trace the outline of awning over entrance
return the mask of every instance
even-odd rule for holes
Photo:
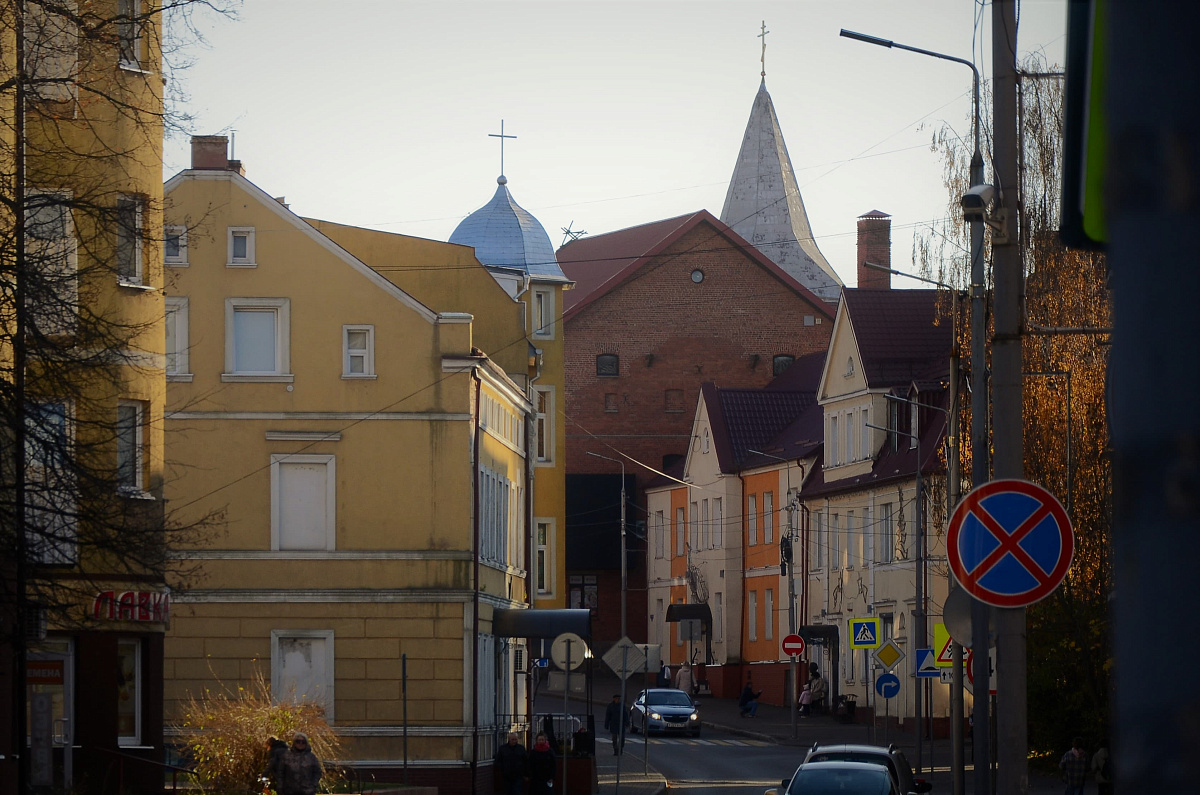
[[[693,620],[700,621],[702,625],[705,639],[705,663],[712,664],[716,662],[712,652],[712,617],[710,607],[706,604],[671,604],[667,606],[666,622],[675,622]]]
[[[591,611],[587,609],[496,609],[493,614],[493,635],[500,637],[537,638],[552,639],[565,632],[572,632],[585,639],[591,639]]]

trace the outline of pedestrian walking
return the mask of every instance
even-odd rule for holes
[[[691,695],[693,691],[694,681],[693,673],[691,669],[690,663],[686,662],[681,665],[676,675],[675,687]]]
[[[527,749],[520,743],[517,732],[509,732],[506,743],[500,746],[495,757],[495,768],[499,773],[503,782],[505,795],[521,795],[523,788],[523,779],[526,773],[527,761]]]
[[[671,685],[671,676],[670,669],[666,662],[664,661],[661,666],[657,679],[657,686],[660,688],[669,688]]]
[[[1111,755],[1106,741],[1102,741],[1091,761],[1091,770],[1097,783],[1099,795],[1112,795],[1113,789],[1113,780]]]
[[[621,754],[625,743],[625,734],[630,722],[629,714],[623,709],[619,694],[613,694],[611,703],[606,707],[604,723],[604,728],[610,731],[614,755]]]
[[[263,775],[272,791],[279,792],[280,788],[279,779],[283,755],[288,752],[288,744],[274,735],[267,739],[268,762]]]
[[[303,733],[296,733],[290,749],[282,755],[280,765],[278,795],[315,795],[323,773],[321,765],[309,746],[307,735]]]
[[[553,792],[554,778],[556,767],[555,755],[545,734],[540,733],[536,735],[534,747],[528,752],[527,763],[527,768],[530,780],[530,795],[549,795]]]
[[[755,718],[758,705],[757,699],[761,696],[762,691],[754,692],[752,684],[749,676],[745,685],[739,697],[738,702],[741,717],[750,718]]]
[[[1088,768],[1088,759],[1083,747],[1083,740],[1077,737],[1072,740],[1072,746],[1063,756],[1059,764],[1065,785],[1065,795],[1083,795],[1084,785]]]

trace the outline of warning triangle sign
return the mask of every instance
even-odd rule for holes
[[[863,623],[858,629],[855,636],[854,644],[874,644],[876,641],[874,629],[870,623]]]
[[[935,665],[953,664],[953,656],[951,647],[953,642],[953,638],[947,638],[944,644],[938,649],[936,658]]]

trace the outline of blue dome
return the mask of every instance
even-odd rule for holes
[[[496,192],[490,202],[464,219],[457,227],[449,238],[450,243],[474,247],[477,258],[486,266],[511,268],[523,270],[535,279],[569,281],[559,267],[548,235],[538,220],[517,204],[506,186],[508,180],[500,175]]]

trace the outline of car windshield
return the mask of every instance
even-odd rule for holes
[[[841,761],[848,761],[866,763],[885,766],[892,770],[894,764],[887,754],[861,752],[849,750],[844,751],[825,751],[812,754],[807,758],[806,762]],[[892,771],[898,774],[899,771]]]
[[[795,776],[788,791],[788,795],[889,795],[892,791],[888,774],[883,768],[873,769],[827,767],[819,769],[806,769],[802,767]]]
[[[664,691],[648,693],[646,697],[646,703],[653,706],[692,707],[692,702],[689,696],[683,691]]]

